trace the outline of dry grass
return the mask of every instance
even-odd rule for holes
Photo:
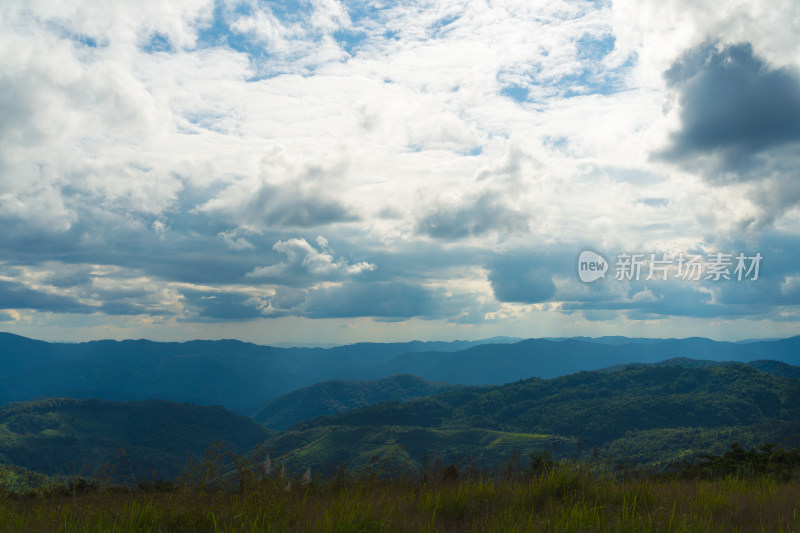
[[[461,532],[466,531],[617,531],[800,532],[800,480],[780,481],[767,477],[738,478],[733,476],[714,480],[648,478],[623,480],[593,475],[581,467],[562,465],[524,479],[506,480],[479,478],[422,482],[414,479],[391,480],[376,478],[318,480],[303,488],[296,478],[287,491],[288,480],[247,478],[235,492],[213,491],[185,487],[162,493],[97,490],[82,495],[0,500],[0,531],[119,531],[228,532],[261,531],[334,531],[338,532],[411,531]]]

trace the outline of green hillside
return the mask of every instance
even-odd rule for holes
[[[652,363],[632,363],[615,365],[599,370],[611,372],[631,368],[639,368],[649,366],[677,366],[691,368],[717,366],[725,366],[735,363],[731,361],[716,361],[704,359],[695,359],[684,357],[674,357],[663,361]],[[762,359],[748,362],[746,364],[762,372],[796,379],[800,377],[800,367],[792,365],[779,361]]]
[[[772,360],[755,360],[747,364],[763,372],[764,372],[791,378],[800,379],[800,367],[788,364],[780,361]]]
[[[440,463],[460,462],[466,458],[482,465],[493,465],[504,461],[516,450],[527,453],[548,451],[554,448],[574,452],[576,448],[575,440],[552,435],[507,432],[475,428],[432,428],[409,426],[323,426],[302,430],[285,432],[270,441],[270,449],[286,463],[297,468],[329,469],[338,464],[343,464],[352,469],[367,467],[380,468],[392,472],[396,469],[421,468],[427,457]]]
[[[327,415],[340,413],[386,401],[403,401],[433,395],[454,387],[450,384],[430,381],[411,375],[400,375],[371,381],[327,381],[288,393],[270,402],[252,418],[273,429],[282,430],[301,420]]]
[[[218,407],[207,407],[156,400],[137,402],[108,402],[96,400],[45,399],[4,405],[0,410],[0,463],[10,464],[49,474],[94,474],[98,468],[107,463],[115,467],[119,476],[151,476],[155,470],[160,478],[172,477],[180,473],[186,462],[187,453],[198,457],[215,441],[227,442],[237,453],[245,452],[271,435],[270,431],[251,420]]]
[[[596,454],[645,461],[669,462],[712,449],[725,449],[734,439],[754,445],[767,440],[780,441],[800,431],[800,381],[765,373],[743,364],[697,368],[686,368],[674,366],[631,368],[615,372],[584,372],[547,380],[533,378],[497,387],[466,387],[409,402],[390,402],[298,423],[268,443],[273,449],[292,461],[302,458],[309,464],[323,464],[323,458],[346,460],[348,449],[351,457],[381,456],[389,446],[417,461],[438,447],[450,456],[471,454],[473,458],[483,456],[491,435],[507,434],[545,436],[565,445],[548,446],[558,455],[567,456]],[[531,451],[544,448],[542,440],[521,437],[520,450]],[[449,448],[447,436],[459,431],[471,431],[482,438],[455,439]],[[396,435],[417,435],[400,439]]]
[[[62,476],[49,476],[17,466],[4,464],[0,464],[0,493],[4,492],[14,494],[26,494],[39,489],[45,489],[62,484],[67,480]]]

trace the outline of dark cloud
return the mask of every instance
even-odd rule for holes
[[[259,307],[260,301],[248,294],[239,292],[206,291],[183,289],[182,293],[186,307],[196,315],[193,319],[230,320],[245,320],[263,317],[263,313]]]
[[[169,214],[165,219],[166,229],[161,233],[152,228],[154,217],[138,216],[117,217],[82,209],[79,218],[66,232],[30,227],[20,220],[0,217],[0,224],[7,230],[0,233],[0,250],[5,261],[20,265],[39,265],[51,262],[59,262],[64,266],[47,277],[47,283],[61,287],[89,284],[93,276],[81,266],[90,265],[116,266],[168,281],[209,284],[245,283],[245,274],[266,261],[279,261],[282,255],[270,249],[278,237],[272,232],[247,237],[255,244],[254,250],[232,251],[218,233],[230,228],[202,214],[187,213],[185,209]],[[69,265],[82,265],[74,269]]]
[[[780,314],[778,310],[800,305],[800,273],[797,265],[791,266],[790,258],[778,252],[773,255],[766,252],[760,267],[758,280],[744,278],[740,282],[732,271],[729,280],[705,280],[705,271],[698,281],[671,279],[664,281],[659,279],[647,281],[643,279],[624,283],[614,279],[613,271],[608,278],[596,285],[611,286],[622,284],[626,291],[618,294],[606,293],[604,298],[573,298],[561,304],[560,310],[567,312],[581,310],[587,318],[601,315],[596,314],[607,311],[625,312],[628,318],[636,320],[647,320],[674,316],[700,318],[764,318]]]
[[[754,54],[751,44],[745,43],[721,47],[716,43],[708,42],[686,52],[665,74],[668,85],[678,93],[680,107],[681,129],[672,136],[670,145],[657,156],[690,168],[704,170],[704,177],[711,179],[745,179],[757,175],[765,161],[756,157],[772,148],[800,141],[800,75],[785,68],[771,68],[765,61]]]
[[[149,284],[143,287],[115,287],[113,281],[106,279],[104,283],[99,284],[93,283],[81,288],[84,293],[91,294],[92,298],[102,302],[98,310],[109,315],[136,315],[167,316],[176,314],[170,307],[169,302],[164,302],[162,292],[158,287],[154,287]],[[124,276],[116,279],[124,285],[127,280]]]
[[[70,313],[91,313],[99,310],[95,308],[81,303],[70,297],[33,290],[15,282],[5,281],[0,280],[0,309],[28,309],[47,312]]]
[[[641,319],[664,318],[671,316],[683,316],[708,318],[736,314],[726,307],[713,304],[711,294],[702,290],[700,282],[655,280],[647,283],[641,281],[629,283],[627,294],[620,298],[612,298],[604,300],[565,302],[560,308],[565,311],[579,310],[586,311],[626,311],[629,317],[639,316]],[[613,275],[603,283],[623,283],[613,279]]]
[[[305,303],[306,295],[306,291],[304,290],[287,287],[279,287],[269,301],[270,306],[270,310],[273,314],[298,308]]]
[[[77,269],[64,265],[59,265],[59,269],[52,273],[45,278],[47,284],[59,288],[71,288],[75,287],[86,286],[90,284],[92,280],[92,276],[90,272],[85,269]]]
[[[599,311],[591,310],[585,310],[581,312],[583,316],[586,320],[596,322],[602,322],[615,320],[620,317],[618,311],[604,310]]]
[[[794,248],[782,249],[769,245],[772,240],[771,236],[764,240],[764,245],[761,252],[764,258],[760,266],[759,276],[758,280],[744,279],[740,282],[733,275],[731,282],[724,283],[719,285],[719,292],[715,300],[718,304],[732,307],[736,306],[751,309],[767,307],[774,308],[781,306],[795,306],[800,305],[800,267],[798,263],[796,250],[800,249],[800,244],[797,238],[790,239],[794,244]]]
[[[562,312],[580,312],[594,320],[612,320],[616,314],[634,319],[677,317],[775,317],[800,304],[800,270],[797,259],[800,238],[774,231],[764,233],[758,243],[732,242],[718,243],[723,251],[761,252],[764,257],[762,276],[757,282],[642,282],[629,284],[613,280],[613,265],[607,279],[586,286],[577,281],[575,264],[581,246],[563,243],[498,255],[485,248],[459,243],[444,248],[429,239],[400,247],[365,245],[352,233],[338,229],[332,247],[323,239],[313,240],[317,233],[247,233],[254,249],[231,250],[218,234],[235,229],[185,206],[164,216],[164,231],[152,230],[152,220],[143,216],[128,225],[119,220],[112,223],[87,210],[67,232],[56,232],[26,228],[21,222],[0,235],[0,246],[6,257],[6,278],[21,276],[21,267],[29,267],[49,289],[32,290],[21,283],[0,283],[0,312],[4,309],[34,309],[44,311],[163,316],[180,313],[182,320],[219,321],[285,316],[320,318],[369,316],[384,320],[402,320],[412,317],[447,319],[452,322],[479,323],[502,302],[533,303],[560,302]],[[450,278],[483,266],[497,301],[483,303],[474,295],[424,286],[425,280]],[[158,290],[158,284],[171,282],[194,283],[216,289],[192,290],[181,288],[184,310]],[[244,284],[266,285],[277,291],[270,299],[263,287],[248,293]],[[615,251],[597,250],[612,262]],[[662,206],[660,199],[644,198],[649,205]],[[119,266],[97,272],[92,265]],[[153,279],[152,286],[142,286],[142,277]],[[340,283],[315,288],[320,281]],[[245,275],[265,268],[259,277]],[[365,261],[378,266],[371,270],[361,263]],[[62,288],[70,288],[70,296],[62,296]],[[90,307],[80,301],[98,302]]]
[[[577,278],[576,265],[577,253],[585,247],[559,244],[534,250],[523,250],[494,258],[487,263],[488,277],[497,301],[521,303],[559,302],[559,311],[567,313],[579,311],[589,320],[612,320],[621,313],[635,320],[666,318],[670,316],[704,318],[774,317],[800,304],[800,262],[797,258],[797,251],[800,247],[800,237],[769,231],[757,244],[740,241],[728,241],[720,251],[733,255],[729,280],[705,280],[705,270],[699,281],[672,279],[665,280],[658,279],[646,280],[647,267],[643,268],[640,280],[622,281],[615,279],[615,264],[617,251],[598,250],[611,264],[605,278],[590,284],[581,283]],[[746,278],[739,281],[734,273],[735,257],[741,251],[749,258],[758,252],[762,255],[758,281]],[[708,257],[697,250],[686,250],[688,254]]]
[[[264,221],[269,225],[308,228],[338,222],[355,221],[358,217],[338,201],[311,196],[297,198],[289,196],[278,200],[274,206],[268,201],[257,205],[256,209],[263,206],[265,208],[264,215]],[[262,197],[269,196],[270,192],[262,192]]]
[[[389,318],[405,318],[436,315],[438,304],[433,294],[422,286],[400,282],[360,283],[351,282],[338,286],[317,289],[309,292],[307,305],[305,309],[306,315],[313,318],[357,317],[362,316]]]
[[[497,260],[489,267],[489,279],[496,298],[503,302],[537,303],[549,300],[555,294],[556,288],[553,280],[554,270],[551,264],[544,265],[535,257],[504,257]],[[570,271],[562,270],[562,273]]]
[[[358,280],[363,282],[386,281],[401,279],[439,279],[443,273],[454,269],[459,270],[471,266],[482,266],[493,256],[492,251],[480,246],[458,242],[449,244],[446,249],[437,241],[421,241],[404,243],[402,247],[372,246],[368,248],[360,248],[358,242],[348,241],[347,246],[353,256],[367,259],[378,266],[373,270],[360,272]]]
[[[201,209],[208,211],[222,211],[236,224],[259,228],[311,228],[334,223],[355,221],[359,219],[356,213],[337,200],[326,195],[323,191],[325,187],[318,179],[310,179],[305,183],[299,179],[294,183],[275,185],[263,182],[255,193],[250,195],[245,201],[223,206],[222,202],[212,201]],[[235,197],[239,184],[231,187],[231,194]],[[227,193],[223,192],[221,198],[225,198]]]
[[[496,232],[500,234],[507,234],[528,231],[528,222],[526,217],[521,213],[507,206],[499,196],[491,193],[484,193],[459,205],[440,206],[424,216],[418,221],[416,229],[417,233],[441,239],[457,239],[484,235],[491,232]]]
[[[74,225],[64,232],[48,228],[33,227],[24,220],[20,218],[0,214],[0,225],[3,229],[0,233],[0,249],[3,255],[3,259],[9,261],[17,261],[21,263],[38,263],[68,256],[80,245],[83,237],[78,229]]]
[[[130,275],[146,275],[160,280],[211,285],[253,283],[245,275],[260,266],[280,263],[286,255],[272,248],[276,242],[292,236],[271,228],[245,233],[217,213],[197,208],[224,191],[214,187],[200,189],[188,185],[180,191],[172,208],[158,215],[109,211],[79,190],[71,190],[64,193],[75,219],[67,228],[62,230],[33,226],[22,218],[0,213],[0,250],[4,262],[19,265],[61,264],[62,268],[52,271],[46,280],[48,284],[59,287],[89,286],[93,277],[81,266],[90,265],[114,266],[128,269]],[[309,194],[290,199],[291,193],[285,191],[272,200],[271,206],[281,211],[265,215],[268,222],[304,225],[314,219],[318,221],[329,220],[336,213],[335,204]],[[226,235],[235,239],[245,234],[248,246],[232,247]],[[257,197],[251,207],[253,216],[257,217],[259,201]],[[80,265],[75,270],[69,265]],[[135,311],[131,307],[125,314]]]

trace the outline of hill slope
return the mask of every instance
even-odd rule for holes
[[[715,361],[677,357],[654,363],[633,363],[616,365],[599,370],[611,372],[629,368],[639,368],[649,366],[677,366],[689,368],[720,366],[724,366],[736,363],[729,361]],[[800,367],[773,360],[757,360],[744,363],[749,366],[766,373],[796,379],[800,378]]]
[[[433,395],[454,387],[450,384],[432,382],[412,375],[399,375],[372,381],[326,381],[294,391],[273,400],[255,415],[253,419],[273,429],[282,430],[301,420],[348,411],[386,401],[403,401]]]
[[[118,464],[126,472],[132,471],[137,477],[151,475],[155,469],[162,478],[176,476],[185,465],[187,453],[199,458],[216,440],[226,442],[239,453],[245,452],[271,435],[270,431],[250,419],[227,411],[221,407],[208,407],[155,400],[139,402],[107,402],[96,400],[47,399],[9,404],[0,409],[0,462],[50,474],[92,473],[104,463]],[[119,452],[122,448],[126,454],[124,459]]]
[[[433,440],[438,432],[467,429],[525,435],[538,435],[576,444],[568,453],[577,453],[578,441],[585,454],[595,446],[607,452],[614,446],[641,460],[667,460],[681,457],[692,451],[692,439],[699,442],[713,434],[759,440],[783,438],[800,431],[800,381],[764,373],[743,364],[732,364],[727,366],[700,368],[685,368],[674,366],[633,368],[612,372],[584,372],[547,380],[534,378],[498,387],[464,387],[427,398],[401,403],[390,402],[298,423],[269,442],[276,452],[284,454],[289,461],[302,459],[298,454],[324,462],[323,458],[343,456],[343,445],[333,438],[347,428],[359,437],[346,443],[354,455],[365,456],[379,452],[388,444],[378,435],[388,428],[419,428]],[[426,450],[425,439],[418,439],[404,452],[418,460]],[[466,443],[458,449],[461,454],[481,452],[481,446]],[[631,436],[638,432],[650,440],[639,449]],[[693,427],[696,431],[676,437],[675,430]],[[653,446],[652,440],[661,438],[663,446]],[[731,442],[720,442],[721,450],[725,449]]]

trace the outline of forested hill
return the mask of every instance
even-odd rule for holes
[[[399,375],[372,381],[326,381],[294,391],[273,400],[252,417],[272,429],[282,430],[301,420],[332,414],[336,414],[386,401],[403,401],[432,395],[454,388],[449,383],[433,382],[412,375]]]
[[[381,451],[374,446],[391,427],[396,434],[394,438],[409,455],[418,459],[424,451],[431,452],[439,438],[446,433],[466,429],[491,433],[499,438],[506,433],[525,446],[536,446],[536,438],[561,438],[564,442],[581,443],[584,454],[596,446],[606,452],[624,447],[627,454],[645,460],[663,460],[702,451],[698,444],[726,447],[737,438],[756,441],[781,439],[800,432],[800,381],[761,372],[745,364],[732,364],[725,366],[687,368],[675,366],[632,368],[611,372],[583,372],[548,380],[533,378],[500,386],[460,388],[431,397],[405,402],[389,402],[345,413],[297,423],[286,432],[272,440],[272,446],[292,457],[293,449],[303,449],[304,458],[312,457],[322,462],[331,457],[343,457],[335,442],[345,433],[356,439],[347,446],[362,450],[361,457]],[[475,438],[476,446],[466,442],[448,444],[450,452],[480,454],[488,439]],[[416,437],[409,441],[397,436],[413,426]]]
[[[18,465],[38,472],[93,475],[104,463],[115,468],[118,475],[135,475],[138,479],[150,477],[155,471],[160,478],[171,478],[179,474],[186,464],[187,453],[199,459],[214,442],[227,442],[237,453],[245,453],[273,433],[246,417],[232,413],[219,406],[209,407],[155,400],[138,402],[110,402],[95,400],[80,400],[59,398],[7,404],[0,409],[0,463]]]
[[[649,366],[679,366],[691,368],[696,367],[724,366],[734,364],[730,361],[715,361],[680,357],[669,359],[655,363],[633,363],[608,367],[600,370],[607,371],[615,371],[629,368],[633,368]],[[793,378],[800,378],[800,367],[788,364],[783,362],[771,360],[756,360],[745,363],[749,366],[766,373]]]
[[[448,387],[406,375],[374,384],[321,384],[295,396],[299,410],[293,413],[286,403],[271,413],[282,424],[309,407],[307,414],[325,404],[324,395],[336,391],[353,404],[378,398],[355,394],[359,389],[379,394],[421,394],[442,387],[445,392],[406,401],[392,401],[297,422],[280,434],[223,408],[160,401],[114,402],[95,400],[46,399],[8,404],[0,409],[0,463],[15,464],[43,473],[94,474],[102,464],[114,465],[118,472],[133,471],[139,479],[158,471],[159,477],[174,477],[184,466],[187,453],[199,458],[213,442],[227,441],[238,454],[265,447],[275,459],[295,469],[328,468],[340,461],[359,468],[377,459],[392,457],[407,465],[422,465],[426,456],[448,461],[475,460],[486,464],[507,459],[512,451],[551,451],[559,457],[603,457],[665,463],[703,453],[721,453],[735,440],[748,447],[770,442],[780,443],[800,432],[800,380],[762,372],[748,365],[733,363],[721,366],[686,367],[653,365],[616,370],[582,372],[551,379],[531,378],[499,386]]]

